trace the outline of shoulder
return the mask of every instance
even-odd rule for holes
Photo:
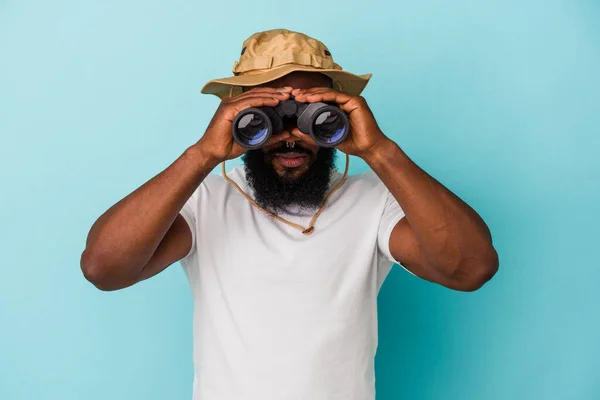
[[[234,186],[226,179],[219,167],[206,176],[204,180],[194,192],[193,197],[197,198],[212,199],[219,199],[227,196]],[[234,182],[245,190],[246,190],[246,181],[244,168],[240,166],[241,167],[235,167],[229,170],[226,174],[228,179]]]
[[[364,208],[362,207],[377,208],[379,204],[382,206],[386,203],[388,196],[388,192],[387,188],[375,173],[371,170],[349,175],[343,185],[340,187],[339,192],[335,197],[335,201],[346,204],[354,208]]]
[[[216,189],[228,187],[230,185],[226,179],[222,172],[221,167],[219,167],[206,176],[199,188]],[[228,178],[239,184],[244,184],[246,180],[245,177],[245,172],[243,166],[232,167],[229,171],[226,172],[227,179]]]
[[[348,187],[357,190],[365,190],[372,191],[385,192],[387,188],[385,186],[378,176],[371,170],[368,170],[357,174],[349,175],[347,179]]]

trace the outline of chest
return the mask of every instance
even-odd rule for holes
[[[370,280],[377,257],[377,235],[381,210],[375,199],[347,197],[333,198],[316,221],[314,232],[306,236],[299,229],[272,218],[251,204],[246,198],[234,191],[228,191],[219,202],[209,202],[202,208],[198,217],[202,230],[197,233],[199,268],[214,271],[222,279],[252,282],[262,281],[271,284],[316,287],[346,280],[361,281]],[[281,215],[289,221],[308,228],[313,213],[309,212],[302,215]]]

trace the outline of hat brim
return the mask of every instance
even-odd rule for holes
[[[334,69],[322,69],[291,64],[288,64],[259,74],[240,75],[212,80],[205,84],[201,91],[204,94],[212,94],[222,99],[228,98],[230,95],[234,96],[241,93],[243,87],[248,87],[260,85],[273,81],[293,72],[317,72],[328,76],[340,85],[340,88],[334,86],[335,88],[351,95],[358,96],[364,89],[371,78],[372,74],[356,75],[346,71]]]

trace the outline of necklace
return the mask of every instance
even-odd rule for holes
[[[346,164],[343,176],[339,183],[335,186],[325,198],[319,209],[314,215],[311,220],[308,227],[306,228],[301,225],[291,222],[265,209],[256,203],[249,195],[245,193],[239,185],[228,177],[226,172],[225,161],[222,164],[222,172],[225,180],[231,184],[255,207],[264,213],[283,223],[295,228],[301,230],[304,235],[311,235],[314,231],[314,225],[317,219],[324,210],[327,203],[332,196],[343,184],[347,178],[350,162],[349,155],[346,153]]]

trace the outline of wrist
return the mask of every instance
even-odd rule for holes
[[[215,157],[210,154],[205,148],[201,142],[197,142],[197,143],[191,146],[184,152],[184,156],[192,162],[198,169],[203,170],[207,169],[211,171],[219,165],[221,161]]]
[[[366,163],[373,167],[379,164],[389,162],[395,158],[398,154],[402,152],[398,145],[392,140],[386,137],[381,140],[370,148],[364,155],[362,158],[364,159]]]

